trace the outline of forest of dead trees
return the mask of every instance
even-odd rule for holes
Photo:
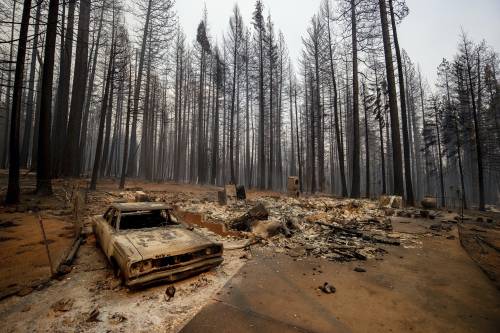
[[[210,33],[210,14],[200,8],[200,19],[195,36],[186,36],[180,27],[173,0],[136,0],[129,2],[118,0],[0,0],[0,127],[0,168],[10,169],[6,203],[17,203],[20,199],[20,168],[37,172],[36,192],[42,195],[51,194],[51,179],[88,177],[93,190],[101,178],[116,178],[123,189],[127,178],[218,185],[233,183],[262,189],[285,190],[287,176],[298,176],[303,192],[321,192],[346,197],[376,197],[381,194],[403,195],[410,206],[426,195],[436,196],[441,206],[463,205],[481,209],[500,202],[500,84],[498,80],[499,56],[485,41],[472,41],[464,31],[457,31],[457,51],[451,59],[443,59],[437,70],[438,82],[429,85],[402,45],[418,41],[399,41],[398,25],[410,12],[403,0],[324,0],[303,35],[303,49],[300,59],[291,59],[282,33],[262,1],[256,0],[250,22],[244,21],[236,4],[223,38],[217,38]],[[139,29],[132,30],[125,19],[132,14]]]

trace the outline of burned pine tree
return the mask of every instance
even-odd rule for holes
[[[236,105],[237,95],[237,88],[239,77],[240,68],[241,50],[243,42],[243,29],[242,18],[238,8],[236,5],[233,10],[233,15],[230,19],[230,24],[229,32],[226,44],[232,57],[232,70],[231,97],[230,119],[229,134],[230,138],[229,143],[230,182],[236,184],[235,158],[234,154],[235,146],[235,130],[234,125],[235,119],[235,115],[238,111],[239,106]]]
[[[389,95],[389,103],[391,131],[391,136],[393,160],[393,169],[394,193],[403,196],[404,194],[403,167],[401,144],[400,137],[399,118],[397,101],[396,86],[393,62],[392,49],[389,31],[389,27],[386,0],[379,0],[380,16],[385,57],[387,79]]]
[[[198,97],[197,130],[196,134],[197,140],[197,152],[198,174],[198,182],[204,184],[207,179],[207,173],[206,162],[207,160],[205,135],[204,126],[204,101],[206,66],[207,61],[206,59],[211,52],[211,46],[207,34],[205,22],[203,19],[198,25],[197,34],[197,41],[200,47],[200,63]]]
[[[265,27],[263,12],[263,6],[261,1],[257,0],[254,13],[253,14],[253,24],[256,31],[256,35],[258,51],[258,83],[259,91],[258,98],[259,102],[258,131],[258,155],[257,159],[258,167],[258,187],[262,189],[265,188],[266,180],[266,174],[265,169],[266,165],[265,160],[265,131],[264,126],[265,122],[264,105],[265,107],[264,97],[264,49]]]
[[[10,154],[9,163],[9,176],[7,192],[5,200],[6,204],[15,204],[19,202],[20,198],[19,170],[20,156],[20,149],[19,145],[20,137],[20,121],[21,111],[22,89],[26,51],[28,28],[30,16],[31,4],[31,0],[24,0],[23,6],[21,26],[19,36],[14,84],[12,103],[12,108],[10,120],[10,131],[9,150]]]
[[[88,65],[89,24],[90,20],[90,0],[81,0],[79,9],[78,32],[76,42],[76,49],[73,82],[73,86],[69,116],[66,133],[66,144],[62,150],[65,156],[62,169],[64,175],[76,177],[80,175],[80,146],[79,144],[81,132],[81,123],[83,115],[83,109],[86,89],[87,85]]]
[[[52,106],[52,90],[53,82],[54,56],[56,45],[56,40],[58,16],[58,12],[59,0],[50,0],[49,4],[44,52],[44,58],[42,74],[40,107],[39,116],[37,163],[37,182],[36,193],[43,195],[48,195],[52,194],[51,157],[51,142],[50,138],[51,134],[50,122]]]

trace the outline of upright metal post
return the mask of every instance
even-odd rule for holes
[[[41,214],[38,214],[39,222],[42,232],[44,242],[48,258],[49,262],[50,269],[51,275],[52,277],[54,274],[53,267],[47,240],[46,235],[43,224],[43,220],[42,219]]]

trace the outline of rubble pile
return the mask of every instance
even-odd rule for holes
[[[321,257],[326,259],[338,261],[363,260],[380,257],[387,252],[381,245],[392,245],[396,246],[400,245],[400,235],[396,233],[392,233],[392,227],[389,219],[380,220],[373,218],[362,220],[351,220],[343,222],[337,222],[333,221],[327,222],[317,220],[312,223],[305,219],[305,223],[301,223],[301,232],[296,233],[290,238],[282,237],[278,237],[271,240],[274,246],[288,249],[287,253],[294,257],[307,256]]]
[[[327,197],[312,197],[302,198],[266,196],[256,200],[236,201],[224,206],[219,205],[216,201],[205,201],[189,200],[183,203],[178,203],[184,210],[199,213],[204,213],[206,219],[214,222],[223,223],[230,228],[241,231],[245,235],[249,237],[255,236],[265,238],[265,244],[276,251],[286,253],[293,257],[315,256],[338,261],[363,260],[382,256],[386,251],[381,245],[389,245],[398,246],[404,237],[397,233],[392,233],[392,226],[390,218],[386,217],[386,212],[377,203],[367,200],[344,200]],[[265,215],[258,207],[266,207],[269,217],[256,215]]]

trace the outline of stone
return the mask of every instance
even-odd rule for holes
[[[327,282],[326,282],[323,284],[324,285],[319,287],[320,290],[327,294],[335,293],[336,292],[336,288],[332,285],[331,285]]]

